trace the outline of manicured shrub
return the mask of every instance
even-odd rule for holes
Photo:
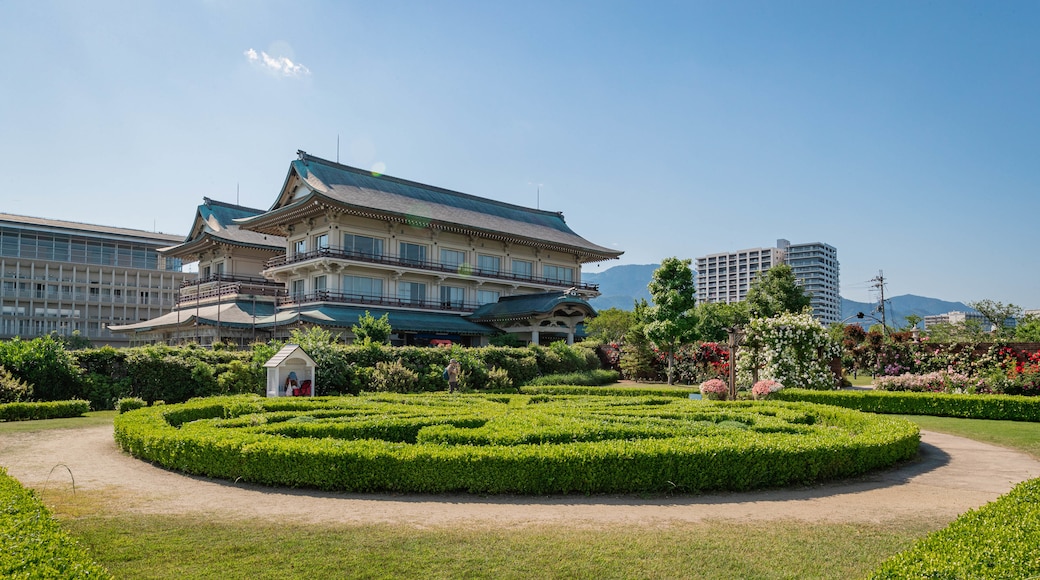
[[[5,468],[0,467],[0,538],[4,544],[0,554],[0,576],[7,578],[47,578],[80,579],[113,578],[109,572],[90,557],[86,550],[65,532],[33,492],[24,488],[13,478],[8,475]]]
[[[1040,421],[1040,398],[1008,395],[979,395],[903,392],[869,391],[814,391],[803,389],[784,389],[774,394],[773,398],[780,400],[808,402],[838,406],[872,413],[941,416],[977,419],[1027,421],[1035,422]]]
[[[528,384],[533,386],[556,385],[566,385],[587,386],[606,385],[616,383],[619,377],[619,373],[615,371],[599,369],[599,370],[549,375],[538,377],[530,381]]]
[[[126,397],[119,400],[116,405],[116,411],[121,414],[126,412],[145,407],[147,406],[147,402],[143,399],[138,397]]]
[[[404,366],[399,358],[398,360],[390,363],[378,362],[372,376],[371,385],[374,391],[402,393],[416,392],[418,375]]]
[[[0,404],[0,421],[11,421],[32,420],[77,417],[82,415],[90,410],[89,402],[78,400],[69,401],[27,402]]]
[[[446,396],[442,394],[403,395],[376,393],[356,397],[271,399],[256,397],[217,397],[118,415],[114,423],[118,445],[137,457],[189,473],[264,484],[351,491],[453,492],[546,494],[551,493],[695,492],[711,490],[738,490],[787,485],[861,474],[915,456],[919,439],[917,426],[902,419],[869,415],[828,406],[765,402],[710,403],[669,396],[631,397],[581,397],[544,395]]]
[[[973,578],[1035,578],[1040,576],[1040,479],[1034,479],[1020,484],[999,499],[978,509],[963,514],[947,527],[931,534],[882,564],[870,577],[874,580],[916,578],[950,579]]]

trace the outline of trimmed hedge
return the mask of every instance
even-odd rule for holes
[[[621,374],[616,371],[599,369],[590,371],[561,374],[548,375],[536,378],[530,381],[527,385],[536,386],[561,385],[590,386],[598,386],[612,384],[617,382]]]
[[[29,403],[16,403],[0,404],[0,421],[9,421],[32,420],[76,417],[81,416],[90,410],[88,401],[71,400],[73,401],[60,401]]]
[[[24,488],[13,478],[8,475],[5,468],[0,467],[0,544],[3,548],[0,552],[0,577],[9,578],[36,579],[40,578],[71,579],[114,578],[106,569],[94,561],[84,549],[59,526],[33,492]]]
[[[837,391],[818,391],[802,389],[784,389],[770,395],[771,399],[787,401],[809,402],[837,406],[871,413],[940,416],[960,418],[1040,422],[1040,397],[1001,395],[983,395],[845,390]]]
[[[122,448],[136,457],[188,473],[260,484],[359,492],[385,491],[430,493],[449,492],[542,494],[557,493],[693,492],[712,490],[739,490],[796,484],[857,475],[914,457],[919,443],[919,429],[909,421],[818,405],[762,402],[713,403],[663,396],[614,398],[537,395],[400,395],[387,393],[335,398],[298,398],[220,397],[130,411],[115,417],[115,438]]]
[[[975,578],[980,579],[1035,578],[1040,576],[1040,479],[1034,479],[1020,484],[996,501],[962,515],[947,527],[931,534],[916,543],[909,549],[887,560],[870,577],[875,580],[912,578],[949,579]]]

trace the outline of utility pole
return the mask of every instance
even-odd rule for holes
[[[882,332],[883,335],[887,334],[887,325],[885,311],[884,286],[885,282],[883,274],[883,271],[879,270],[879,275],[869,281],[874,283],[873,287],[878,289],[880,293],[880,303],[878,308],[881,315],[882,323],[883,327]]]

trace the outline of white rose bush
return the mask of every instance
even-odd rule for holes
[[[822,390],[834,389],[837,383],[828,363],[841,355],[841,345],[830,337],[827,331],[809,312],[799,314],[785,313],[769,318],[754,318],[747,324],[743,346],[738,350],[737,363],[738,381],[748,386],[756,381],[755,370],[758,380],[769,379],[788,387]]]

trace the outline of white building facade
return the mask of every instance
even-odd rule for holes
[[[789,264],[796,280],[810,296],[814,315],[823,325],[840,321],[841,307],[839,265],[836,249],[831,245],[818,242],[793,244],[784,239],[779,239],[775,248],[754,248],[699,257],[696,261],[697,277],[697,300],[702,303],[711,302],[731,303],[743,301],[756,278],[777,264]]]

